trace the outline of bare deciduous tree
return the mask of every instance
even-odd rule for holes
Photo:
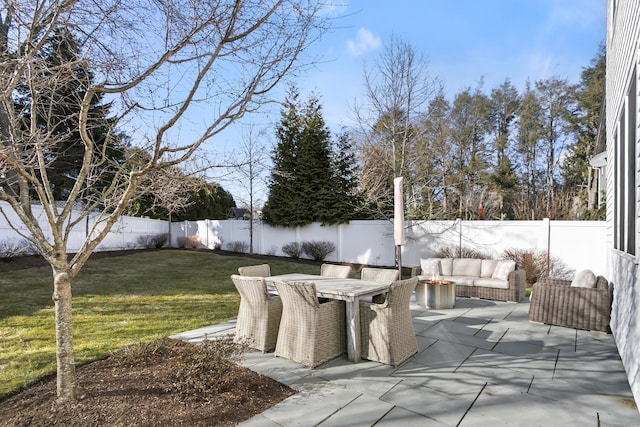
[[[405,188],[410,188],[409,194],[418,194],[414,187],[421,187],[415,181],[413,174],[414,165],[422,154],[416,150],[416,143],[420,138],[423,130],[420,124],[424,119],[430,102],[440,87],[439,81],[430,75],[427,61],[406,42],[396,37],[392,37],[384,48],[375,64],[364,72],[365,84],[365,101],[354,107],[357,122],[361,129],[360,152],[364,164],[363,169],[362,180],[366,201],[371,205],[382,207],[392,205],[393,178],[401,176],[405,178]]]
[[[176,166],[190,158],[200,147],[247,112],[257,108],[272,88],[299,66],[299,54],[326,29],[320,4],[313,0],[204,0],[184,2],[169,0],[106,0],[98,2],[91,0],[6,0],[0,7],[0,170],[1,174],[0,199],[6,201],[16,213],[28,231],[24,235],[51,265],[53,271],[57,357],[57,391],[59,401],[76,399],[79,388],[76,378],[72,339],[72,282],[92,252],[104,238],[135,195],[137,187],[157,170]],[[53,122],[60,110],[46,100],[53,99],[57,88],[75,78],[73,72],[77,65],[92,70],[94,79],[82,81],[86,88],[77,117],[73,117],[78,126],[84,153],[73,187],[64,200],[55,200],[48,175],[48,166],[65,136],[35,119]],[[140,165],[106,164],[105,145],[98,145],[92,135],[88,114],[91,98],[102,93],[120,115],[115,123],[126,131],[151,157]],[[43,61],[42,50],[49,36],[58,28],[65,28],[78,39],[81,53],[77,58],[68,58],[53,67]],[[67,244],[70,233],[95,208],[101,208],[100,217],[75,255],[68,260]],[[15,111],[18,85],[26,85],[29,98],[24,111]],[[102,173],[108,173],[110,185],[98,194],[91,188]],[[43,206],[46,218],[36,218],[30,208],[35,202]],[[78,216],[73,209],[82,201],[82,213]],[[201,131],[195,132],[198,122],[204,122]]]
[[[254,253],[254,212],[259,205],[265,202],[259,198],[259,194],[263,194],[266,188],[265,177],[264,175],[267,170],[267,165],[269,161],[268,152],[265,145],[259,140],[265,137],[265,130],[255,132],[254,125],[250,124],[244,129],[242,144],[240,148],[240,154],[242,158],[239,162],[235,172],[240,178],[237,183],[246,190],[246,199],[242,200],[243,204],[246,205],[249,211],[249,253]]]

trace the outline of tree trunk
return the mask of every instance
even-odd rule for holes
[[[56,343],[57,351],[57,391],[58,401],[64,401],[75,400],[77,396],[77,383],[74,358],[73,345],[72,304],[71,279],[66,271],[59,271],[54,268],[54,289],[53,298],[55,306]]]

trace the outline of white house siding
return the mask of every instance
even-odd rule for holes
[[[606,93],[607,163],[607,275],[613,286],[613,301],[611,326],[636,402],[640,407],[640,312],[640,288],[638,284],[638,244],[640,240],[638,236],[638,214],[640,210],[637,203],[640,199],[637,185],[640,181],[637,153],[635,159],[635,177],[636,187],[626,196],[616,196],[615,180],[618,169],[615,161],[616,147],[616,134],[620,117],[627,104],[627,95],[630,89],[631,78],[635,68],[640,73],[638,51],[640,47],[640,3],[636,0],[608,0],[608,7]],[[634,197],[635,211],[633,219],[635,223],[635,244],[631,245],[632,251],[614,249],[617,234],[614,208],[619,201],[616,197]],[[636,110],[629,112],[635,116],[636,127],[639,122],[637,107],[640,103],[636,102]],[[634,144],[638,154],[638,133],[636,129]],[[631,95],[637,100],[638,96],[637,91]]]

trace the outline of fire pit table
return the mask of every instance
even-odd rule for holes
[[[420,280],[417,285],[415,291],[416,302],[420,305],[430,309],[441,309],[454,308],[455,304],[455,283],[447,280],[430,279],[426,280]]]

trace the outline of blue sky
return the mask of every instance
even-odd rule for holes
[[[363,73],[365,65],[372,65],[391,36],[398,37],[427,59],[431,74],[441,80],[448,96],[452,97],[467,86],[476,87],[482,78],[484,91],[488,92],[508,78],[519,89],[523,89],[527,80],[534,81],[551,77],[565,78],[574,83],[578,82],[583,68],[588,66],[606,36],[606,0],[418,0],[370,1],[365,0],[337,1],[330,12],[335,28],[314,46],[309,53],[323,60],[295,81],[304,99],[312,92],[319,96],[323,109],[324,118],[334,132],[343,124],[349,126],[353,102],[364,98]],[[250,122],[258,128],[267,127],[267,135],[273,140],[273,123],[279,119],[277,110],[265,117],[247,117],[213,143],[212,150],[231,150],[242,139],[241,128]],[[221,184],[237,198],[244,198],[230,181]]]

